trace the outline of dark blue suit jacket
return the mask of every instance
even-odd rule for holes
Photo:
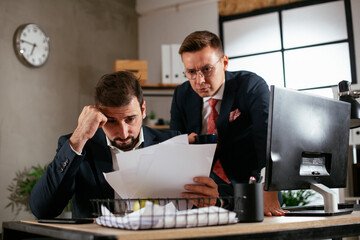
[[[30,209],[37,218],[52,218],[58,216],[63,210],[71,198],[73,202],[74,214],[76,218],[94,217],[92,214],[93,210],[89,199],[114,199],[114,191],[106,181],[102,172],[109,172],[113,171],[113,167],[111,153],[107,144],[105,135],[101,127],[96,133],[92,139],[88,140],[83,150],[83,155],[79,156],[72,151],[70,147],[69,140],[71,134],[60,137],[58,143],[58,147],[56,155],[54,159],[49,165],[45,173],[34,187],[31,193],[30,200]],[[144,140],[143,147],[145,147],[159,143],[179,134],[177,131],[161,130],[150,129],[144,126],[143,128]]]
[[[250,176],[256,176],[265,165],[266,153],[267,127],[269,100],[269,90],[268,86],[264,80],[256,74],[245,71],[237,72],[225,72],[225,87],[217,124],[218,136],[218,147],[216,151],[214,159],[220,159],[222,165],[226,174],[231,182],[248,182]],[[176,88],[174,93],[171,110],[171,118],[170,129],[189,134],[193,132],[200,134],[202,127],[202,114],[203,100],[192,88],[188,81]],[[230,112],[237,110],[242,114],[234,121],[230,121]],[[211,176],[218,183],[225,183],[215,176]],[[223,195],[221,189],[219,189],[220,195]]]

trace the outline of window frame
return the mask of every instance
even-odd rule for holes
[[[271,53],[280,52],[282,57],[282,66],[284,87],[286,87],[285,62],[285,51],[315,47],[340,43],[348,43],[349,49],[350,66],[351,76],[351,84],[357,84],[356,65],[355,53],[354,38],[352,18],[351,7],[350,0],[303,0],[305,1],[296,2],[280,6],[273,7],[256,10],[251,12],[247,13],[225,16],[219,16],[219,36],[222,41],[224,48],[224,30],[223,25],[228,21],[238,20],[244,18],[277,12],[278,13],[280,34],[281,48],[280,50],[276,50],[245,55],[235,56],[229,57],[230,60],[240,58],[253,56]],[[326,3],[333,2],[337,1],[344,1],[346,23],[347,29],[347,39],[316,44],[290,48],[284,48],[283,30],[282,13],[283,11],[297,8]],[[310,90],[333,87],[337,85],[331,85],[327,86],[316,87],[312,88],[300,89],[298,90]]]

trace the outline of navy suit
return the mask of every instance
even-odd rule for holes
[[[237,72],[225,72],[225,87],[217,124],[218,136],[218,147],[215,154],[214,160],[219,158],[227,176],[231,182],[248,182],[250,176],[257,176],[262,168],[265,167],[267,132],[267,127],[269,100],[269,90],[268,86],[264,80],[256,74],[245,71]],[[171,118],[170,129],[189,134],[193,132],[200,134],[202,127],[202,116],[203,100],[192,88],[188,81],[175,88],[171,109]],[[220,185],[224,185],[223,181],[212,173],[211,176],[219,186],[219,191],[220,195],[232,195],[232,190],[222,189]],[[236,111],[241,114],[234,120],[230,121],[230,112]]]
[[[104,178],[103,173],[114,171],[110,149],[107,144],[105,135],[101,127],[96,133],[92,139],[88,140],[84,147],[81,157],[74,153],[70,147],[69,140],[71,134],[60,137],[58,143],[58,147],[56,155],[54,159],[47,168],[47,170],[32,190],[30,198],[30,209],[37,218],[52,218],[58,216],[72,198],[75,217],[79,218],[92,217],[93,210],[89,199],[114,199],[114,191]],[[142,147],[145,147],[159,143],[179,134],[177,131],[161,130],[150,129],[150,128],[143,126],[144,142]]]

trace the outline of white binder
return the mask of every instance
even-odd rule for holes
[[[161,55],[162,77],[161,82],[164,84],[171,84],[172,82],[172,74],[171,70],[172,66],[171,61],[171,49],[170,45],[161,45]]]
[[[179,44],[171,44],[171,51],[172,75],[172,83],[175,84],[180,84],[187,80],[184,74],[184,66],[182,62],[181,56],[178,52],[181,45]]]

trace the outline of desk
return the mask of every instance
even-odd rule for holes
[[[241,223],[229,225],[181,229],[140,230],[138,231],[107,228],[94,224],[82,224],[78,225],[66,224],[40,224],[35,221],[3,222],[3,239],[8,240],[23,239],[18,237],[24,236],[29,233],[31,238],[35,236],[33,234],[63,239],[202,239],[278,239],[307,239],[330,238],[339,238],[347,236],[356,236],[360,235],[360,211],[354,211],[353,214],[329,217],[265,217],[264,221],[259,223]]]

